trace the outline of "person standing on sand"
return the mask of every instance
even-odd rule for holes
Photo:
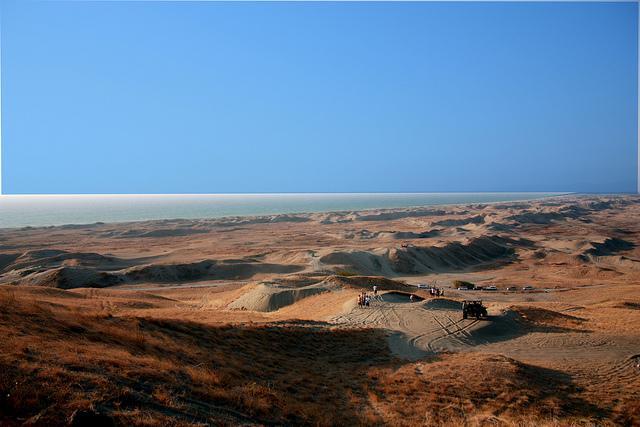
[[[377,296],[377,285],[373,285],[373,291],[374,297]]]

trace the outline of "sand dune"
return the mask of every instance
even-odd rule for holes
[[[7,250],[0,254],[0,283],[44,284],[49,277],[55,287],[57,282],[67,281],[75,286],[108,286],[126,283],[183,283],[206,280],[248,279],[257,276],[274,277],[301,272],[329,275],[341,270],[348,273],[391,276],[437,274],[504,269],[515,275],[517,261],[539,265],[572,266],[561,277],[584,280],[624,276],[625,271],[637,271],[636,240],[637,226],[614,220],[611,227],[596,221],[600,211],[611,215],[612,209],[633,209],[638,205],[633,198],[562,197],[539,202],[457,206],[445,209],[422,208],[360,212],[325,213],[203,220],[169,220],[122,224],[93,224],[89,229],[62,227],[18,231],[6,230],[1,233]],[[58,244],[55,248],[46,244],[49,233],[55,233]],[[140,246],[137,237],[148,237],[152,244]],[[362,221],[368,224],[367,229],[347,226]],[[561,224],[568,231],[545,231]],[[239,263],[227,261],[237,254],[243,260]],[[443,224],[437,229],[424,229],[432,223]],[[586,216],[596,219],[593,224],[583,222]],[[78,244],[78,232],[85,243]],[[53,272],[63,267],[75,267]]]
[[[123,231],[104,232],[104,237],[127,238],[157,238],[174,237],[187,236],[195,234],[208,233],[210,229],[190,228],[171,228],[167,229],[154,229],[150,230],[140,229],[131,229]]]
[[[264,312],[276,311],[299,302],[304,299],[320,294],[333,292],[340,293],[346,290],[353,290],[359,292],[363,290],[370,291],[374,285],[381,291],[388,291],[384,296],[385,300],[396,302],[402,301],[409,302],[409,297],[413,292],[417,302],[423,299],[413,287],[397,281],[375,276],[354,276],[350,277],[336,276],[331,276],[321,281],[315,283],[312,279],[300,278],[285,281],[265,282],[247,286],[245,291],[236,299],[227,305],[227,309],[238,310],[246,310]],[[347,306],[351,307],[355,306],[355,291],[345,297],[351,299],[353,303]]]
[[[343,234],[345,239],[353,239],[355,238],[367,240],[377,239],[386,240],[397,240],[420,239],[424,239],[439,236],[440,231],[436,229],[422,232],[402,231],[379,231],[373,232],[366,229],[355,231],[349,231]]]
[[[252,217],[233,217],[216,220],[210,220],[212,225],[223,227],[251,225],[257,224],[280,223],[286,223],[290,222],[297,223],[310,221],[309,217],[284,214],[279,215],[264,216]]]
[[[549,224],[555,221],[562,221],[566,219],[565,215],[557,212],[525,212],[523,213],[506,217],[505,219],[513,221],[518,224]]]
[[[333,252],[321,257],[320,261],[325,264],[342,266],[356,272],[366,274],[410,274],[439,273],[453,271],[462,271],[490,263],[494,265],[510,262],[514,259],[515,251],[513,247],[519,241],[513,241],[496,236],[487,236],[473,239],[466,243],[455,242],[449,243],[444,246],[422,247],[413,246],[369,251],[345,251]]]
[[[560,330],[565,331],[583,327],[587,320],[580,317],[547,309],[535,307],[526,307],[516,306],[511,308],[521,317],[521,323],[525,324],[533,328],[545,328],[545,332],[550,328],[558,331]]]
[[[127,261],[111,256],[107,256],[96,253],[74,252],[69,252],[62,250],[50,249],[42,250],[30,251],[20,254],[9,255],[11,262],[5,263],[4,268],[0,271],[18,270],[32,268],[38,269],[59,267],[64,265],[87,266],[98,266],[104,269],[111,269],[120,268],[131,264]]]
[[[286,306],[291,305],[305,298],[321,293],[328,292],[336,288],[326,284],[318,284],[294,288],[290,288],[265,284],[259,284],[226,307],[230,309],[235,309],[265,312],[275,311]]]
[[[635,244],[631,242],[621,239],[617,238],[607,238],[602,242],[591,242],[592,247],[584,252],[585,255],[602,256],[606,256],[630,250],[634,248]]]
[[[506,232],[510,233],[513,232],[516,225],[497,222],[493,222],[486,225],[487,230],[489,230],[492,232]]]
[[[387,221],[408,218],[412,218],[436,216],[446,215],[447,211],[432,208],[422,209],[416,208],[414,209],[381,211],[376,213],[366,214],[358,214],[355,218],[359,221]]]
[[[0,423],[66,424],[82,411],[125,425],[262,424],[307,425],[639,425],[640,331],[640,196],[572,196],[527,202],[195,220],[173,220],[0,230],[0,342]],[[480,298],[490,311],[488,319],[461,319],[461,300]],[[377,285],[379,293],[367,309],[356,305],[357,295]],[[496,286],[497,290],[457,290],[456,281]],[[430,284],[444,289],[446,298],[433,298],[417,284]]]
[[[235,279],[239,280],[249,278],[261,273],[282,274],[291,273],[302,270],[297,266],[272,264],[246,261],[242,260],[224,260],[220,261],[210,260],[205,260],[199,262],[183,264],[155,264],[139,267],[135,267],[122,272],[125,278],[132,281],[162,283],[160,282],[172,282],[195,281],[207,279],[223,280],[230,279]]]
[[[453,226],[460,226],[470,224],[481,224],[485,222],[485,217],[481,215],[459,219],[449,219],[437,221],[432,223],[432,225],[437,226],[444,226],[448,227]]]
[[[15,261],[20,255],[18,254],[0,254],[0,271],[1,271],[5,270],[8,266],[13,264]]]
[[[246,279],[261,274],[286,274],[300,271],[302,267],[294,265],[285,265],[256,262],[251,258],[244,260],[206,260],[189,263],[181,263],[165,264],[161,263],[137,265],[123,268],[144,260],[126,260],[93,253],[73,253],[62,251],[46,251],[36,253],[30,252],[18,257],[9,257],[4,269],[7,273],[1,276],[4,282],[22,285],[37,285],[58,287],[66,289],[81,287],[105,287],[119,284],[140,282],[149,283],[188,282],[206,280]],[[8,262],[10,258],[14,262]]]
[[[27,286],[49,286],[64,289],[69,289],[81,287],[105,287],[115,285],[122,282],[121,277],[104,272],[98,272],[92,269],[81,267],[60,267],[38,272],[32,273],[16,280],[12,283]]]
[[[381,237],[390,237],[394,239],[410,240],[411,239],[423,239],[435,237],[440,234],[440,230],[434,229],[429,231],[419,232],[412,232],[408,231],[404,232],[401,231],[391,232],[389,234],[381,233]]]

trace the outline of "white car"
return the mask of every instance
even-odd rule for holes
[[[418,283],[417,288],[422,289],[428,289],[430,286],[426,284],[419,284]]]
[[[495,286],[491,285],[486,287],[483,289],[490,291],[496,291],[499,289]]]

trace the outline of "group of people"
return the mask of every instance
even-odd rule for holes
[[[362,308],[363,307],[368,307],[370,306],[371,298],[367,293],[363,291],[362,293],[358,295],[358,306]]]
[[[435,297],[444,296],[444,290],[441,289],[436,287],[431,287],[429,290],[430,296]]]
[[[369,307],[372,300],[372,299],[377,297],[378,293],[378,289],[377,285],[374,285],[373,288],[373,297],[372,297],[364,291],[360,294],[358,296],[358,306],[361,307]]]

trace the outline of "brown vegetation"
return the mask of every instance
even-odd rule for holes
[[[232,423],[245,422],[271,424],[347,424],[359,419],[358,409],[366,404],[365,382],[366,372],[371,366],[387,365],[393,362],[382,333],[374,330],[333,330],[311,323],[290,322],[277,324],[211,327],[196,323],[138,318],[122,318],[83,313],[71,308],[25,299],[3,289],[1,296],[0,335],[3,344],[0,356],[0,423],[7,424],[27,420],[34,425],[58,425],[66,423],[75,410],[90,410],[107,414],[124,425],[164,425],[167,420],[181,424],[215,422]]]
[[[489,426],[640,425],[640,330],[640,198],[633,196],[571,196],[530,202],[203,220],[176,220],[0,230],[0,425],[181,425],[446,425]],[[461,319],[460,300],[481,298],[489,311],[488,320]],[[377,285],[379,293],[368,308],[357,307],[357,295]],[[431,298],[418,284],[432,284],[446,291],[446,298]],[[455,289],[472,284],[498,286],[493,292]]]
[[[632,395],[613,404],[589,393],[582,393],[568,374],[522,363],[504,356],[471,353],[445,354],[411,363],[394,358],[389,351],[382,331],[375,329],[338,329],[322,322],[284,321],[253,325],[249,324],[212,326],[191,322],[106,315],[74,308],[75,298],[66,297],[53,304],[20,289],[0,286],[0,425],[65,425],[80,414],[91,417],[102,416],[119,425],[286,424],[323,425],[385,424],[390,425],[554,425],[638,422]],[[550,316],[545,312],[527,310],[544,320]]]
[[[584,400],[568,375],[559,372],[525,364],[503,356],[472,354],[445,355],[440,359],[406,365],[397,370],[385,368],[372,370],[368,376],[376,383],[370,396],[384,415],[385,424],[409,426],[424,425],[510,426],[515,425],[583,425],[612,423],[606,420],[610,415],[606,410]]]

